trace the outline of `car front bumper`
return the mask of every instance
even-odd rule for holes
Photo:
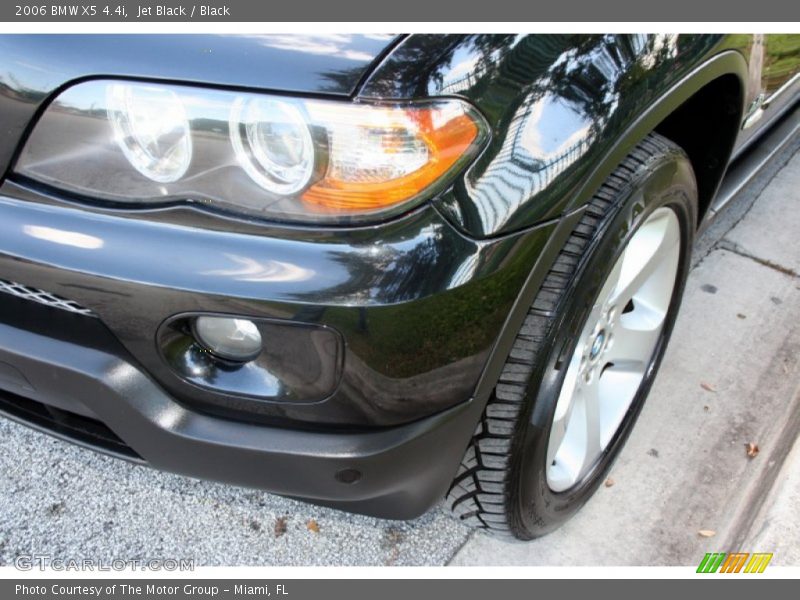
[[[483,402],[472,399],[509,315],[556,226],[552,223],[497,240],[475,241],[457,232],[430,204],[392,223],[351,230],[280,229],[198,216],[201,212],[185,209],[131,213],[74,204],[8,182],[0,192],[0,278],[69,299],[88,314],[78,314],[0,293],[0,410],[11,417],[78,442],[172,472],[248,486],[383,517],[408,518],[422,514],[445,493],[481,413]],[[187,383],[173,372],[155,349],[158,329],[174,315],[193,311],[207,311],[330,328],[342,335],[344,353],[337,389],[322,401],[310,403],[279,402],[219,393]],[[98,426],[109,430],[102,444],[96,436],[75,434]]]
[[[153,467],[195,477],[254,487],[382,517],[411,518],[423,513],[445,493],[464,448],[447,440],[464,440],[475,426],[470,401],[443,412],[408,425],[370,432],[330,433],[296,430],[218,418],[185,408],[168,395],[135,365],[103,350],[74,344],[3,324],[0,328],[0,381],[5,392],[0,392],[0,412],[31,425],[32,419],[18,409],[23,394],[27,401],[46,404],[54,415],[78,402],[90,410],[93,416],[122,438],[132,452],[113,452],[123,456],[140,458]],[[74,442],[67,429],[39,425],[52,433],[61,431]]]

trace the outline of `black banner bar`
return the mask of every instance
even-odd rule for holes
[[[334,21],[339,22],[369,22],[408,21],[453,23],[462,22],[555,22],[559,21],[604,22],[646,22],[650,21],[709,22],[783,22],[800,20],[800,3],[783,0],[761,0],[757,3],[741,0],[672,0],[668,2],[643,2],[639,0],[571,0],[567,2],[523,2],[519,0],[494,0],[483,2],[412,0],[377,2],[373,0],[300,1],[214,0],[204,3],[181,0],[113,0],[106,2],[95,0],[17,0],[0,6],[0,21],[7,22],[266,22]]]
[[[543,597],[566,598],[604,596],[619,598],[706,598],[710,593],[731,600],[751,598],[757,595],[789,593],[789,588],[796,582],[748,577],[699,576],[695,579],[659,581],[649,580],[491,580],[393,579],[349,580],[345,579],[323,580],[172,580],[168,579],[146,580],[81,580],[73,579],[51,580],[0,580],[0,597],[9,600],[87,600],[91,599],[114,600],[150,600],[167,598],[171,600],[305,600],[349,600],[353,599],[418,600],[429,598],[466,600],[491,598],[500,599]]]

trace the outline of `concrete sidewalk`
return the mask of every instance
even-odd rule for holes
[[[799,565],[800,559],[800,448],[796,441],[800,426],[800,154],[796,154],[768,184],[753,205],[714,227],[722,235],[709,244],[707,231],[698,249],[676,329],[652,393],[637,426],[610,475],[614,485],[601,488],[579,515],[554,534],[528,544],[505,543],[481,534],[472,536],[450,563],[458,565],[695,565],[707,551],[774,552],[773,564]],[[751,442],[759,447],[758,455],[749,458],[746,449]]]

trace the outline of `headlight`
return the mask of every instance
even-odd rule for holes
[[[18,175],[90,199],[149,206],[179,202],[191,202],[269,219],[305,222],[345,222],[379,217],[409,208],[439,191],[451,181],[453,175],[477,154],[487,139],[487,128],[481,116],[465,101],[447,99],[391,104],[293,98],[137,82],[91,81],[66,89],[45,111],[28,139],[15,168]]]

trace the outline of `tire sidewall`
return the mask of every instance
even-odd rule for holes
[[[695,179],[689,161],[681,150],[675,147],[672,151],[653,157],[623,187],[601,221],[560,301],[545,353],[535,369],[528,392],[527,410],[520,421],[512,454],[512,471],[515,482],[507,499],[512,529],[519,538],[528,539],[542,535],[556,528],[575,513],[597,489],[630,433],[650,389],[674,325],[690,265],[691,251],[697,219],[697,196]],[[599,460],[583,480],[565,492],[556,493],[549,488],[546,478],[546,458],[550,430],[557,401],[571,356],[601,288],[616,261],[633,235],[652,212],[661,207],[671,207],[678,218],[681,234],[680,256],[674,289],[662,332],[644,378],[619,429]]]

